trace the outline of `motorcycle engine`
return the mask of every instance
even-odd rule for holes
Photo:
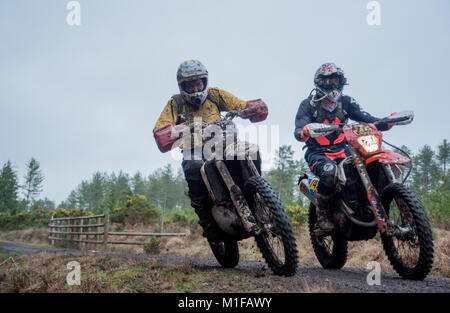
[[[342,197],[346,204],[353,210],[357,210],[361,200],[363,200],[365,195],[363,190],[362,185],[361,179],[355,167],[352,163],[344,163],[343,165],[346,178],[345,184],[343,187]]]
[[[213,217],[220,229],[226,233],[235,237],[238,237],[242,235],[243,226],[240,218],[235,211],[234,207],[230,208],[220,205],[214,205],[212,209],[212,213]]]

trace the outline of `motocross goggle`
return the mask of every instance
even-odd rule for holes
[[[323,76],[318,78],[317,81],[317,85],[322,89],[328,91],[330,91],[334,89],[340,89],[343,85],[339,76],[337,75],[332,75],[330,76]]]

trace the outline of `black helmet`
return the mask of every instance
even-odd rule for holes
[[[328,110],[333,111],[336,107],[338,101],[342,94],[343,88],[347,83],[347,79],[345,78],[343,70],[339,67],[338,67],[333,63],[324,63],[316,72],[314,78],[314,83],[316,91],[316,97],[319,98],[313,101],[318,101],[322,100],[326,98],[330,104],[324,107]]]

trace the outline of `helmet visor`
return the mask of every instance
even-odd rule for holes
[[[340,86],[341,85],[339,76],[337,75],[333,75],[329,76],[323,76],[319,77],[318,82],[318,86],[323,89],[329,91],[333,90],[334,89],[338,89]]]
[[[204,91],[207,85],[207,80],[204,76],[203,78],[199,78],[183,81],[181,84],[182,89],[187,93],[189,94],[193,94],[195,93]]]

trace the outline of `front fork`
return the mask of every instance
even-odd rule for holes
[[[393,228],[389,221],[388,217],[384,208],[380,197],[376,189],[372,183],[369,175],[363,161],[358,153],[349,145],[349,150],[353,159],[356,169],[360,176],[367,193],[367,197],[373,213],[375,217],[380,233],[390,235],[393,233]]]

